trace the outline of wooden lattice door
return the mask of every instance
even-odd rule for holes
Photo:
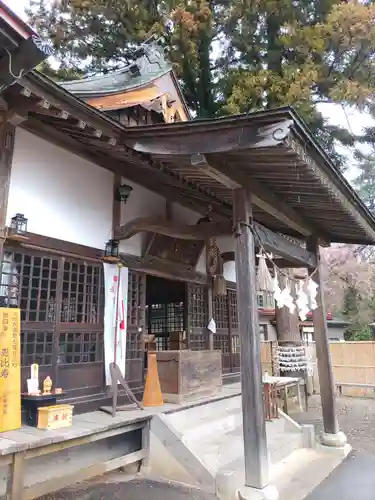
[[[230,348],[230,370],[232,373],[236,373],[240,371],[240,350],[239,327],[238,317],[237,298],[237,291],[234,289],[228,289],[228,316],[229,320]]]
[[[40,367],[40,377],[51,376],[56,381],[57,357],[55,347],[56,307],[56,296],[58,289],[59,257],[46,256],[38,252],[5,246],[1,266],[0,307],[19,307],[21,311],[21,365],[22,391],[27,390],[26,379],[30,377],[30,367],[32,363],[38,363]]]
[[[144,351],[142,338],[144,333],[146,333],[145,327],[146,305],[146,274],[129,270],[128,305],[127,343],[127,355],[126,378],[129,385],[135,393],[143,390],[144,378]]]
[[[59,261],[59,274],[56,307],[57,322],[56,320],[55,342],[57,354],[57,372],[56,383],[72,398],[97,394],[104,390],[104,372],[103,368],[104,356],[104,276],[102,264],[62,257]]]
[[[208,336],[207,332],[208,320],[208,291],[207,286],[191,284],[186,284],[187,290],[186,292],[187,302],[186,314],[187,318],[187,332],[188,348],[192,350],[203,350],[208,348]]]

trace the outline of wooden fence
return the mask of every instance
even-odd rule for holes
[[[334,342],[330,343],[331,356],[335,380],[337,383],[368,384],[375,385],[375,342],[371,341],[361,341],[357,342]],[[315,393],[319,393],[319,385],[315,351],[315,343],[310,343],[307,349],[307,354],[311,359],[313,367],[313,375],[310,380]],[[352,387],[342,386],[342,395],[361,397],[374,397],[374,390],[368,388]]]

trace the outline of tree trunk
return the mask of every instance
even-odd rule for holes
[[[276,325],[278,342],[281,347],[285,347],[300,346],[302,342],[299,324],[299,318],[297,308],[293,314],[291,314],[288,308],[284,306],[282,309],[276,308]],[[279,375],[289,377],[304,377],[304,371],[289,371],[281,370]],[[286,284],[287,279],[284,275],[279,275],[280,288],[283,289]],[[295,282],[289,281],[292,296],[295,300],[296,298]],[[286,270],[288,275],[292,276],[292,270]]]
[[[299,319],[297,309],[292,315],[288,308],[284,306],[283,308],[276,308],[276,325],[278,341],[283,345],[297,345],[301,343],[301,337],[299,325]],[[283,289],[287,281],[285,276],[279,275],[280,288]],[[290,281],[291,291],[292,298],[296,298],[296,295],[294,283]],[[289,270],[287,274],[291,274]]]

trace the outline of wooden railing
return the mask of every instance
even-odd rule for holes
[[[264,410],[265,420],[268,421],[279,418],[276,384],[272,383],[263,383],[263,390]]]

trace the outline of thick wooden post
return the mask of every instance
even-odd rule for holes
[[[337,434],[339,430],[337,418],[335,396],[335,387],[327,329],[325,304],[324,303],[324,290],[320,272],[321,270],[319,247],[317,242],[312,240],[308,242],[308,249],[316,254],[317,260],[317,269],[313,275],[312,278],[318,286],[316,299],[318,306],[313,312],[313,322],[317,361],[323,417],[325,434]],[[310,270],[310,274],[314,271],[315,270]]]
[[[255,254],[254,238],[249,225],[252,216],[251,195],[244,189],[236,189],[233,196],[234,208],[234,222],[236,229],[236,245],[235,249],[238,311],[239,321],[242,400],[244,449],[245,455],[245,476],[246,486],[261,489],[268,484],[268,459],[264,413],[260,352],[260,339],[256,287]]]
[[[3,249],[5,241],[5,233],[6,219],[8,204],[8,199],[10,183],[11,171],[13,155],[15,135],[15,127],[12,125],[6,122],[6,113],[5,111],[0,115],[3,121],[0,125],[0,262],[1,264],[3,253]]]

